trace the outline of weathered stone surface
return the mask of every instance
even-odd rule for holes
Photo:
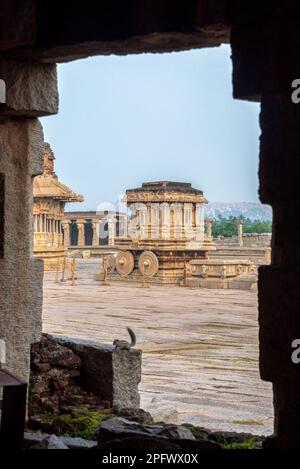
[[[6,104],[1,107],[0,114],[5,116],[12,115],[32,117],[36,117],[58,113],[58,97],[56,69],[55,65],[41,64],[37,63],[25,62],[9,59],[2,59],[0,62],[0,77],[6,82]]]
[[[32,211],[32,176],[39,168],[41,157],[40,150],[42,146],[43,136],[40,124],[36,119],[5,120],[0,126],[0,173],[3,174],[5,190],[3,204],[4,218],[3,235],[3,256],[0,260],[0,295],[1,299],[0,314],[0,338],[6,341],[7,359],[6,365],[8,369],[26,380],[28,379],[29,365],[30,343],[39,338],[41,331],[42,293],[43,265],[40,261],[32,258],[32,235],[31,231]]]
[[[73,350],[82,360],[82,369],[80,379],[80,383],[82,387],[105,400],[111,401],[113,407],[118,409],[127,408],[138,409],[140,404],[140,398],[138,390],[138,385],[141,379],[141,351],[137,349],[125,350],[115,350],[112,346],[99,344],[91,341],[81,341],[67,338],[57,337],[58,341]]]
[[[79,368],[81,364],[81,359],[70,350],[69,348],[61,346],[55,339],[45,333],[43,336],[43,340],[33,345],[31,350],[32,358],[32,362],[33,366],[44,364],[44,365],[67,369],[74,370]],[[67,373],[66,377],[70,377],[70,374]],[[45,371],[48,371],[49,368],[46,367]],[[52,374],[53,376],[53,369]]]
[[[29,414],[31,418],[31,423],[37,428],[42,428],[48,430],[48,420],[43,417],[44,414],[63,414],[72,412],[72,406],[100,405],[100,399],[96,396],[82,389],[78,384],[82,362],[80,358],[69,348],[62,346],[51,336],[44,334],[42,340],[32,345],[31,350],[31,373],[30,380],[31,390],[29,402]],[[37,419],[33,418],[37,414],[41,414]]]

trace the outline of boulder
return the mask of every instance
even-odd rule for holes
[[[135,437],[161,438],[174,439],[184,439],[193,440],[195,439],[192,433],[188,428],[172,425],[143,425],[136,422],[130,421],[122,417],[112,417],[102,423],[96,433],[99,441],[106,441],[115,439]]]
[[[124,408],[126,409],[118,409],[117,412],[119,417],[122,417],[128,420],[137,422],[141,424],[147,425],[151,424],[150,425],[154,423],[154,421],[150,413],[142,409],[128,408]]]
[[[170,424],[179,425],[179,416],[177,410],[171,405],[165,402],[158,397],[154,397],[151,402],[151,403],[147,405],[147,410],[151,415],[154,422],[163,422],[166,424]]]
[[[61,436],[56,438],[62,443],[69,449],[93,449],[97,447],[97,441],[87,440],[82,438],[74,437],[69,437]],[[24,432],[24,448],[29,449],[36,445],[41,443],[43,440],[47,439],[52,436],[44,433],[36,432]]]
[[[31,449],[70,449],[55,435],[49,435],[51,436],[47,436],[38,443],[31,447]]]

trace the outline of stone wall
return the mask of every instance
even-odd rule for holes
[[[271,242],[272,234],[270,233],[243,233],[243,239],[242,237],[244,247],[255,247],[262,248],[271,246]],[[234,236],[230,237],[218,237],[214,239],[215,244],[218,246],[226,245],[235,246],[239,244],[239,240],[238,236]]]
[[[271,246],[271,242],[272,234],[270,233],[263,233],[259,234],[253,233],[254,234],[248,233],[244,233],[243,236],[243,246],[246,247],[269,247]]]

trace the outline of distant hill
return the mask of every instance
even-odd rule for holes
[[[214,202],[210,202],[205,208],[205,217],[210,217],[216,219],[221,217],[226,218],[230,218],[230,216],[237,217],[242,215],[246,218],[248,218],[252,221],[263,221],[272,220],[272,210],[270,206],[257,203],[250,203],[246,202],[238,203]]]

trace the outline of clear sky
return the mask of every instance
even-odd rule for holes
[[[68,205],[68,209],[95,210],[100,202],[115,201],[127,188],[138,187],[143,181],[170,180],[191,182],[195,187],[203,190],[209,201],[240,202],[257,202],[258,141],[259,137],[258,104],[233,100],[231,80],[232,69],[229,45],[218,48],[167,54],[147,54],[122,57],[96,57],[59,65],[58,72],[60,99],[60,111],[58,115],[42,119],[46,141],[50,142],[56,157],[56,171],[60,179],[75,191],[85,196],[85,203]]]

